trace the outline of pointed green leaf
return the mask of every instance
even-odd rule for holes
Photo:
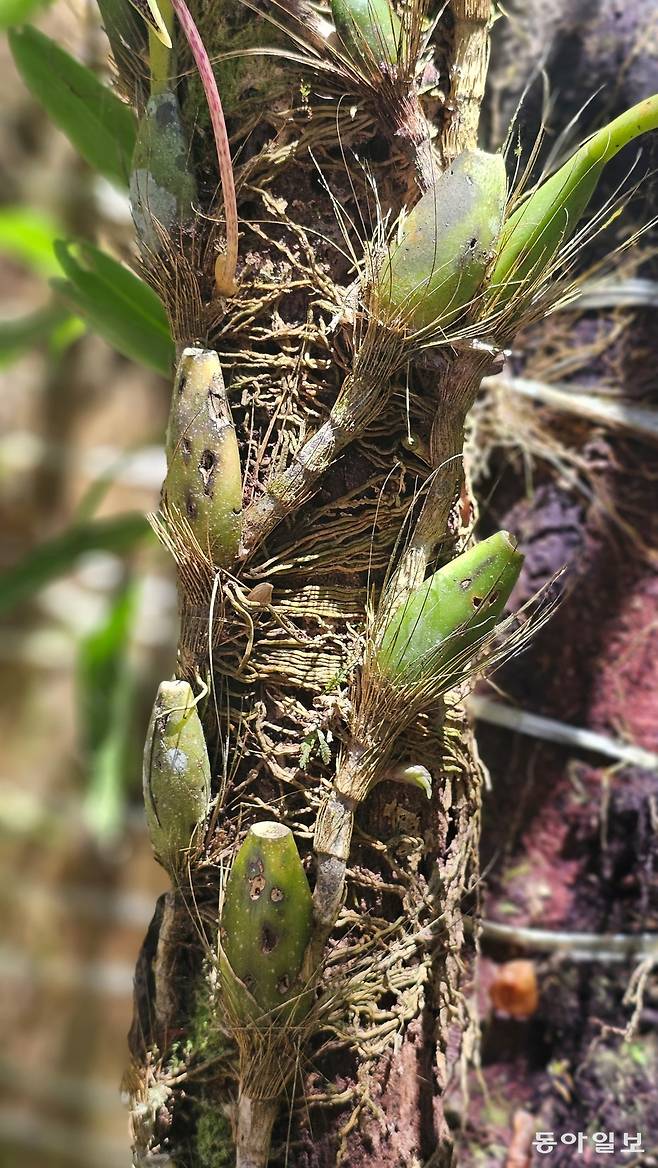
[[[53,279],[52,284],[70,306],[76,309],[93,330],[124,355],[169,377],[174,351],[166,315],[158,298],[146,284],[121,264],[89,245],[80,247],[80,260],[72,251],[70,245],[58,242],[54,250],[67,279]]]
[[[130,306],[138,311],[141,317],[159,331],[163,337],[170,338],[169,325],[161,301],[153,290],[128,268],[100,250],[87,243],[81,243],[80,254],[88,268],[94,272],[98,277],[116,290],[117,294],[123,297]]]
[[[589,138],[559,169],[530,193],[508,219],[504,226],[497,260],[490,278],[490,299],[495,308],[504,306],[518,289],[521,293],[526,283],[531,289],[533,278],[542,273],[576,230],[589,204],[605,167],[622,149],[641,135],[658,129],[658,94],[654,94],[624,112]]]
[[[99,624],[81,638],[78,655],[78,686],[79,690],[78,707],[83,721],[82,730],[85,749],[95,751],[105,738],[107,730],[108,698],[117,684],[135,616],[137,591],[133,583],[122,586],[112,599]]]
[[[133,113],[108,87],[100,82],[93,72],[74,59],[55,42],[32,26],[9,31],[9,43],[19,73],[33,96],[44,108],[54,123],[63,131],[86,162],[109,180],[123,185],[127,184],[136,134],[136,125]]]
[[[130,78],[131,91],[139,91],[145,79],[134,76],[134,61],[147,53],[148,39],[146,27],[129,0],[98,0],[98,7],[100,11],[102,24],[109,41],[114,60],[124,83]]]

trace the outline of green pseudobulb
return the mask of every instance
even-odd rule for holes
[[[175,510],[185,517],[202,550],[215,566],[227,566],[235,559],[240,542],[242,509],[242,482],[239,449],[217,352],[189,347],[184,350],[177,368],[166,440],[167,474],[163,487],[163,503],[165,510]]]
[[[160,683],[145,742],[143,766],[143,793],[148,830],[156,857],[174,875],[185,867],[197,831],[206,818],[210,799],[211,779],[208,752],[192,689],[186,681],[173,680]]]
[[[383,634],[377,656],[378,664],[385,675],[412,680],[441,671],[456,657],[475,644],[492,629],[500,618],[519,575],[524,557],[516,551],[516,543],[507,532],[502,531],[488,538],[457,557],[426,580],[404,603],[394,610]]]
[[[402,317],[410,329],[445,328],[456,320],[471,303],[481,287],[488,267],[495,253],[503,221],[507,189],[505,166],[502,156],[474,150],[462,153],[421,198],[403,222],[400,242],[392,245],[377,277],[378,298],[386,315],[393,313]]]
[[[290,1003],[292,1016],[305,1011],[309,1003],[299,979],[305,952],[311,936],[312,918],[312,897],[292,833],[287,827],[275,822],[264,822],[252,826],[234,859],[226,887],[221,920],[222,947],[232,971],[242,982],[261,1011],[267,1013]]]
[[[130,184],[130,200],[132,214],[139,240],[153,252],[160,252],[163,248],[163,240],[177,228],[192,221],[197,195],[196,185],[190,163],[189,149],[176,97],[170,90],[151,95],[139,122],[137,138],[132,161]]]
[[[331,8],[336,30],[351,57],[359,62],[373,58],[378,63],[395,64],[398,59],[401,35],[401,22],[387,0],[331,0]]]
[[[574,232],[595,190],[605,165],[626,145],[640,135],[658,127],[658,95],[654,95],[628,110],[592,136],[562,167],[528,196],[504,225],[498,256],[489,281],[489,298],[495,308],[504,305],[516,290],[528,279],[541,273],[547,266],[560,247]]]

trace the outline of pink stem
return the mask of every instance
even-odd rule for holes
[[[172,0],[172,5],[191,50],[203,87],[209,109],[215,142],[224,203],[226,224],[226,252],[218,258],[215,268],[216,289],[219,295],[230,296],[236,292],[236,271],[238,255],[238,219],[233,170],[229,143],[222,106],[214,74],[204,45],[195,23],[184,0]]]

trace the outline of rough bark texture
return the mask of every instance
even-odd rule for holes
[[[178,1164],[206,1168],[232,1146],[227,1122],[212,1131],[211,1114],[226,1115],[238,1137],[240,1162],[265,1157],[254,1116],[281,1087],[248,1036],[236,1032],[241,1077],[248,1063],[253,1080],[236,1103],[237,1067],[230,1038],[219,1041],[210,1031],[232,1032],[212,987],[219,872],[248,821],[274,814],[292,826],[313,880],[311,837],[322,792],[348,739],[352,671],[358,662],[369,594],[382,584],[406,511],[430,470],[457,455],[436,496],[439,507],[431,533],[425,532],[420,578],[445,539],[459,490],[463,419],[490,360],[478,360],[456,399],[434,392],[432,364],[404,370],[396,338],[384,343],[348,316],[337,330],[330,321],[350,272],[340,250],[334,207],[323,184],[357,224],[371,199],[361,166],[340,151],[369,152],[381,206],[396,213],[412,178],[425,167],[427,136],[417,129],[416,165],[410,135],[389,132],[390,116],[379,123],[369,91],[360,99],[356,118],[339,102],[331,119],[318,107],[300,106],[285,67],[277,77],[281,98],[262,109],[256,137],[236,102],[227,114],[242,160],[237,175],[242,223],[240,292],[214,324],[198,309],[179,303],[157,267],[150,272],[168,296],[180,345],[199,340],[218,349],[243,456],[246,508],[240,569],[219,576],[190,548],[173,512],[165,508],[157,526],[179,562],[182,619],[179,668],[191,681],[211,668],[212,694],[204,715],[219,799],[201,856],[147,939],[139,977],[132,1049],[143,1100],[144,1068],[157,1063],[156,1079],[170,1090],[156,1114],[149,1148],[138,1124],[136,1142],[145,1160],[158,1149],[173,1149]],[[452,1161],[452,1141],[440,1101],[462,1055],[468,1015],[460,987],[466,954],[462,912],[476,873],[481,776],[465,717],[456,710],[442,718],[438,709],[395,744],[395,756],[429,767],[435,778],[431,803],[420,792],[385,781],[358,804],[348,861],[345,905],[325,955],[320,1018],[301,1047],[275,1127],[272,1162],[290,1158],[300,1165],[360,1164],[374,1154],[387,1166]],[[472,143],[486,59],[479,47],[481,76],[460,77],[459,102],[469,103],[468,115],[454,114],[453,149]],[[194,943],[184,912],[205,931],[207,947]],[[441,429],[447,406],[455,418],[447,453]],[[241,15],[226,9],[226,33],[238,33]],[[459,52],[467,52],[470,32],[460,26],[457,22]],[[350,239],[357,253],[367,245],[367,235]],[[481,12],[476,37],[486,36],[487,21]],[[172,932],[179,920],[179,958]],[[175,1080],[183,1059],[182,1090]],[[445,67],[436,51],[437,76]]]

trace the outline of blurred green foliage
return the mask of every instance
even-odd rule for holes
[[[122,354],[169,377],[174,357],[174,350],[167,319],[161,303],[155,293],[127,268],[90,244],[73,245],[57,242],[55,252],[67,279],[56,278],[50,282],[71,307],[75,308],[91,327]]]
[[[62,327],[72,320],[70,313],[59,304],[51,304],[43,308],[18,318],[0,322],[0,368],[10,363],[23,352],[44,343],[56,342],[61,333]],[[66,329],[63,334],[68,341],[69,333]]]
[[[64,132],[83,159],[97,171],[111,181],[123,186],[127,185],[136,132],[136,121],[132,110],[124,103],[86,67],[74,59],[53,40],[30,25],[19,29],[14,28],[9,30],[9,44],[20,75],[35,99],[43,106],[53,123]]]
[[[42,543],[33,549],[15,565],[0,575],[0,615],[29,600],[43,587],[52,580],[70,571],[81,556],[91,551],[125,552],[147,537],[150,532],[146,517],[133,511],[120,515],[73,524],[58,536]]]
[[[75,245],[61,241],[61,229],[53,220],[33,210],[7,206],[0,211],[0,252],[51,279],[51,285],[57,294],[56,302],[25,316],[0,322],[0,366],[8,363],[27,349],[46,342],[58,352],[80,334],[79,318],[125,356],[168,376],[173,362],[174,350],[166,315],[158,296],[129,269],[90,244]]]
[[[128,791],[127,777],[134,769],[127,765],[129,747],[134,727],[133,711],[136,683],[135,672],[130,661],[129,648],[135,622],[139,592],[135,583],[129,579],[118,590],[111,600],[105,617],[95,629],[81,640],[78,653],[77,670],[77,706],[83,747],[88,759],[87,786],[82,816],[94,836],[103,845],[116,838],[122,823]]]
[[[24,264],[34,271],[45,276],[54,275],[60,271],[60,266],[54,251],[54,242],[63,232],[55,220],[41,212],[28,207],[9,206],[0,208],[0,252]]]
[[[49,4],[51,0],[0,0],[0,31],[6,31],[13,26],[21,24],[35,16],[38,12]]]
[[[88,327],[129,359],[169,377],[175,350],[164,309],[156,294],[126,266],[88,242],[64,241],[66,230],[56,218],[33,207],[9,205],[0,209],[0,254],[44,283],[40,304],[21,316],[0,321],[0,367],[18,359],[25,352],[39,347],[57,361],[66,347]],[[123,584],[111,595],[100,623],[78,641],[76,668],[77,709],[81,747],[86,759],[83,817],[98,842],[109,844],[121,829],[129,790],[126,777],[137,772],[129,752],[133,742],[136,678],[131,649],[140,592],[126,567]],[[126,192],[136,135],[136,116],[111,88],[44,33],[24,23],[49,0],[0,0],[0,28],[9,30],[8,40],[18,72],[30,93],[91,169]],[[73,571],[83,556],[98,551],[128,557],[152,534],[144,516],[133,511],[99,520],[94,514],[109,484],[110,475],[94,483],[68,527],[30,550],[0,576],[0,616],[30,601],[50,582]]]

